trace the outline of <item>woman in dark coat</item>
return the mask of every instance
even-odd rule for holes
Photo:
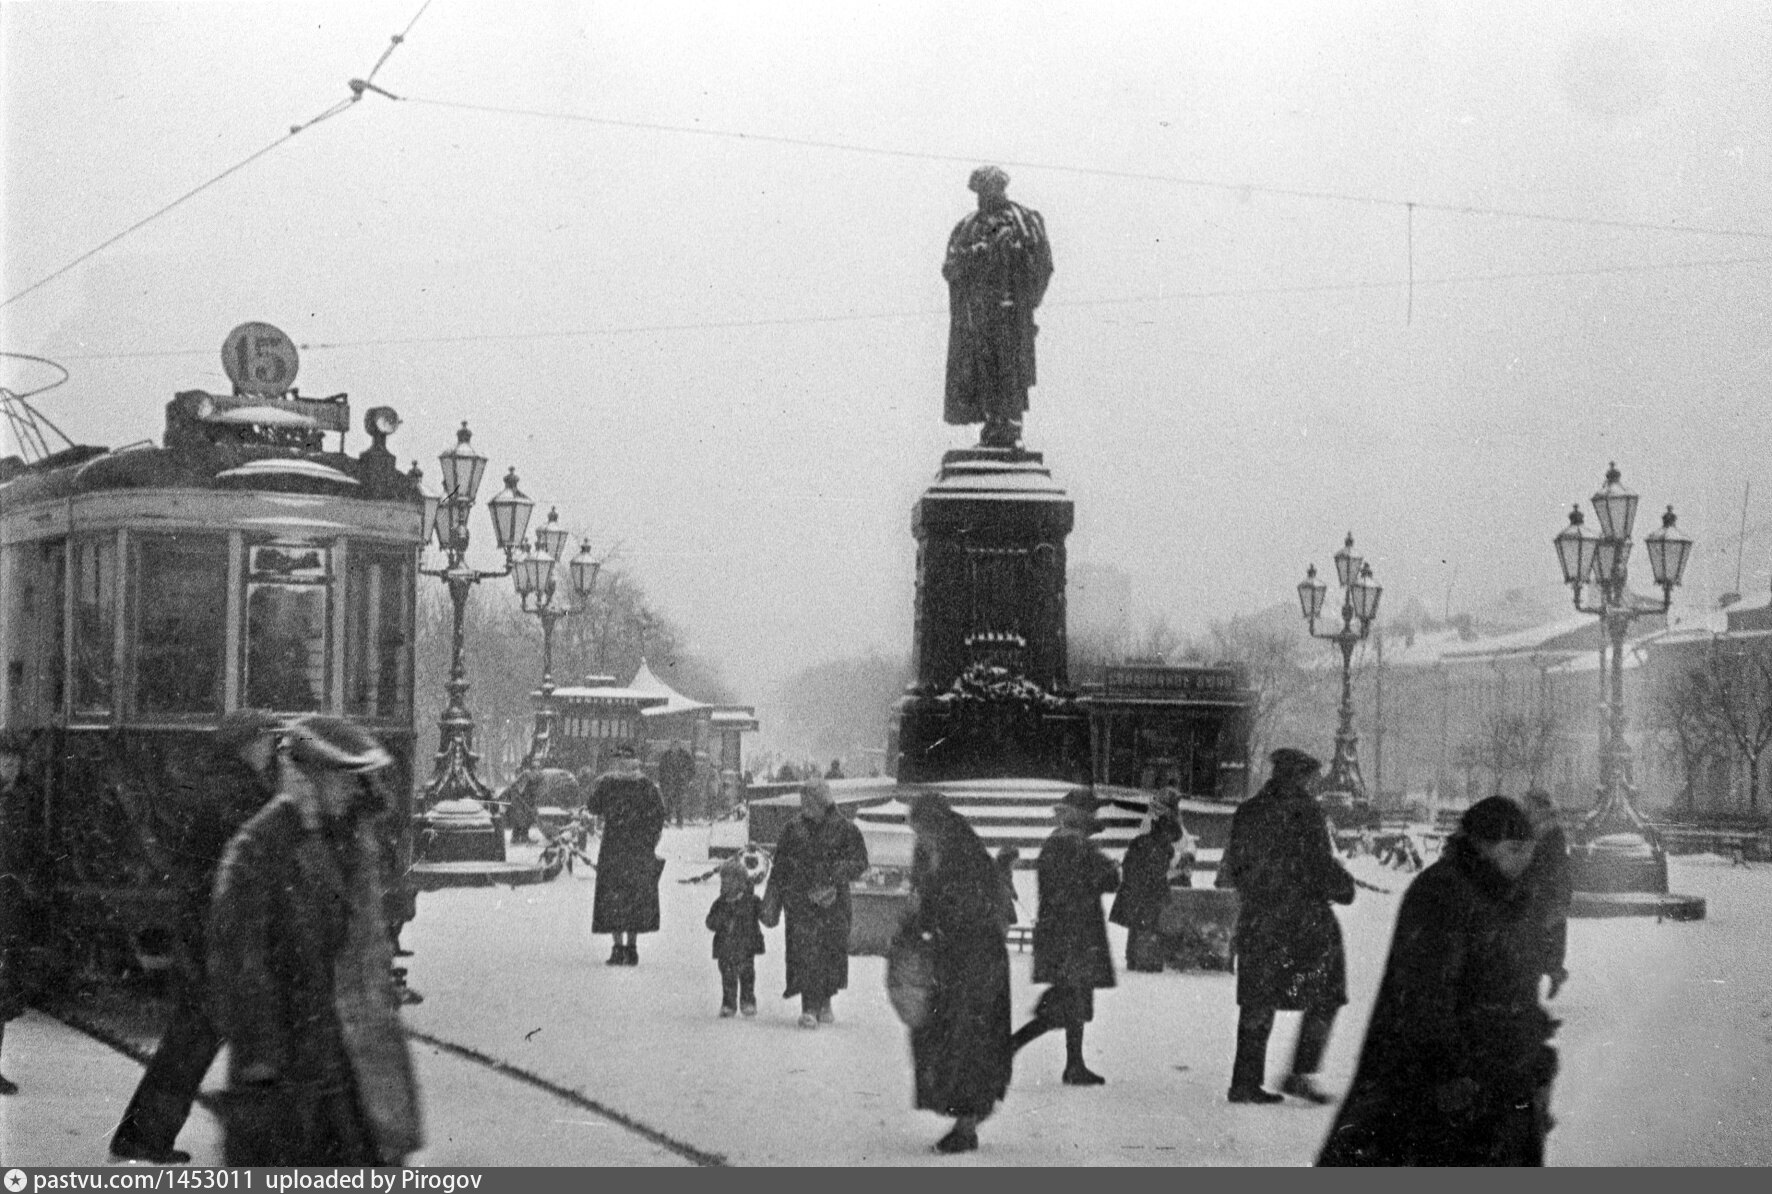
[[[657,886],[664,864],[655,852],[665,823],[665,809],[659,787],[643,773],[635,748],[623,745],[614,748],[614,769],[598,778],[584,806],[588,813],[603,819],[591,927],[592,934],[612,933],[613,945],[607,966],[638,965],[636,934],[660,929],[660,909]]]
[[[1557,1054],[1548,1044],[1555,1025],[1537,999],[1536,923],[1517,881],[1532,856],[1532,827],[1524,812],[1504,797],[1489,797],[1468,809],[1442,857],[1413,881],[1402,899],[1387,963],[1352,1086],[1317,1161],[1321,1165],[1542,1165],[1550,1086]]]
[[[799,994],[802,1002],[801,1027],[809,1029],[835,1022],[830,1000],[847,985],[849,940],[852,912],[850,885],[866,871],[869,857],[861,833],[834,807],[826,781],[814,778],[802,788],[800,814],[783,829],[775,851],[765,898],[765,923],[772,925],[785,913],[786,999]]]
[[[1091,791],[1081,788],[1070,791],[1053,809],[1060,825],[1044,842],[1037,865],[1037,906],[1033,942],[1033,982],[1052,985],[1040,996],[1033,1018],[1013,1035],[1012,1046],[1017,1051],[1050,1030],[1063,1027],[1066,1037],[1066,1065],[1061,1078],[1066,1085],[1093,1086],[1106,1082],[1102,1076],[1087,1069],[1083,1060],[1084,1025],[1093,1019],[1093,989],[1115,987],[1116,981],[1100,898],[1118,887],[1118,868],[1088,838],[1101,827],[1094,814],[1100,803]]]
[[[393,761],[372,737],[341,719],[316,715],[290,729],[289,761],[277,796],[246,823],[228,846],[218,872],[208,927],[208,973],[216,1024],[229,1048],[228,1091],[224,1099],[224,1156],[226,1165],[396,1165],[421,1144],[416,1081],[392,986],[392,943],[383,923],[381,853],[374,820],[385,812],[366,774]]]
[[[998,870],[975,832],[939,793],[918,796],[907,819],[917,838],[911,877],[914,906],[898,932],[928,941],[933,957],[933,985],[927,1017],[909,1033],[915,1074],[915,1107],[954,1117],[954,1128],[934,1146],[943,1154],[977,1149],[977,1124],[990,1115],[1006,1092],[1011,1074],[1009,967],[1004,932],[1013,915]]]
[[[1175,844],[1182,838],[1179,820],[1159,811],[1146,832],[1133,839],[1122,860],[1120,887],[1109,913],[1109,920],[1128,929],[1126,966],[1129,971],[1160,972],[1164,969],[1161,942],[1157,932],[1159,917],[1168,900],[1170,870],[1175,854]]]
[[[1335,858],[1325,817],[1307,785],[1321,763],[1303,751],[1282,747],[1271,755],[1272,776],[1257,794],[1236,809],[1215,886],[1237,890],[1239,903],[1235,942],[1239,1015],[1237,1044],[1228,1098],[1230,1102],[1266,1104],[1284,1101],[1263,1088],[1268,1040],[1277,1010],[1303,1011],[1291,1068],[1280,1090],[1315,1104],[1332,1101],[1313,1084],[1339,1007],[1347,1003],[1345,958],[1339,925],[1329,905],[1353,902],[1355,881]]]

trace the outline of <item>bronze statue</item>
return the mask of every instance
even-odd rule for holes
[[[1011,448],[1018,446],[1030,388],[1035,384],[1035,309],[1041,302],[1054,266],[1041,214],[1006,199],[1008,176],[996,166],[981,166],[971,174],[968,185],[977,195],[977,210],[960,221],[950,235],[942,272],[950,287],[950,328],[944,418],[948,424],[983,423],[979,446]]]

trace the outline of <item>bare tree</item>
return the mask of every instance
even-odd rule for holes
[[[1497,710],[1485,717],[1476,729],[1458,744],[1456,755],[1463,766],[1489,771],[1493,776],[1495,794],[1503,794],[1510,778],[1517,773],[1523,777],[1527,789],[1537,787],[1554,756],[1559,726],[1554,710],[1542,701],[1528,711]]]
[[[1761,639],[1751,645],[1748,641],[1714,635],[1706,662],[1713,699],[1712,711],[1747,767],[1748,812],[1757,815],[1762,757],[1772,741],[1772,639]]]
[[[1676,675],[1660,689],[1652,709],[1653,725],[1664,733],[1663,743],[1666,757],[1679,763],[1682,772],[1684,804],[1689,814],[1696,812],[1699,780],[1719,758],[1726,758],[1735,749],[1728,732],[1716,714],[1717,703],[1712,676],[1708,666],[1692,666]]]
[[[1295,626],[1258,615],[1242,615],[1210,624],[1205,640],[1190,649],[1191,654],[1241,666],[1255,697],[1248,716],[1250,759],[1264,758],[1283,717],[1301,696],[1319,686],[1322,679],[1304,666],[1304,651],[1307,641]]]

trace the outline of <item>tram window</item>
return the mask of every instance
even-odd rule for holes
[[[327,662],[329,549],[306,545],[271,544],[250,546],[246,611],[246,673],[244,679],[244,702],[252,707],[291,712],[317,711],[323,707]]]
[[[6,617],[0,627],[5,641],[6,671],[6,719],[11,724],[44,724],[61,711],[65,650],[62,615],[66,540],[22,543],[3,549]]]
[[[114,693],[113,685],[117,583],[117,558],[115,537],[107,535],[75,539],[71,545],[73,593],[73,705],[76,713],[106,713],[112,708]]]
[[[135,614],[135,708],[141,714],[218,714],[222,703],[227,587],[227,541],[222,536],[190,535],[182,536],[143,536],[133,540],[133,602]]]
[[[346,583],[346,708],[350,714],[380,718],[406,718],[410,711],[412,570],[411,550],[383,551],[353,544]]]

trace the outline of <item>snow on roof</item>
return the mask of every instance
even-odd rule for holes
[[[673,689],[653,672],[643,657],[629,686],[637,692],[665,698],[663,703],[643,710],[643,716],[650,717],[685,713],[710,707],[703,703],[687,698]]]

